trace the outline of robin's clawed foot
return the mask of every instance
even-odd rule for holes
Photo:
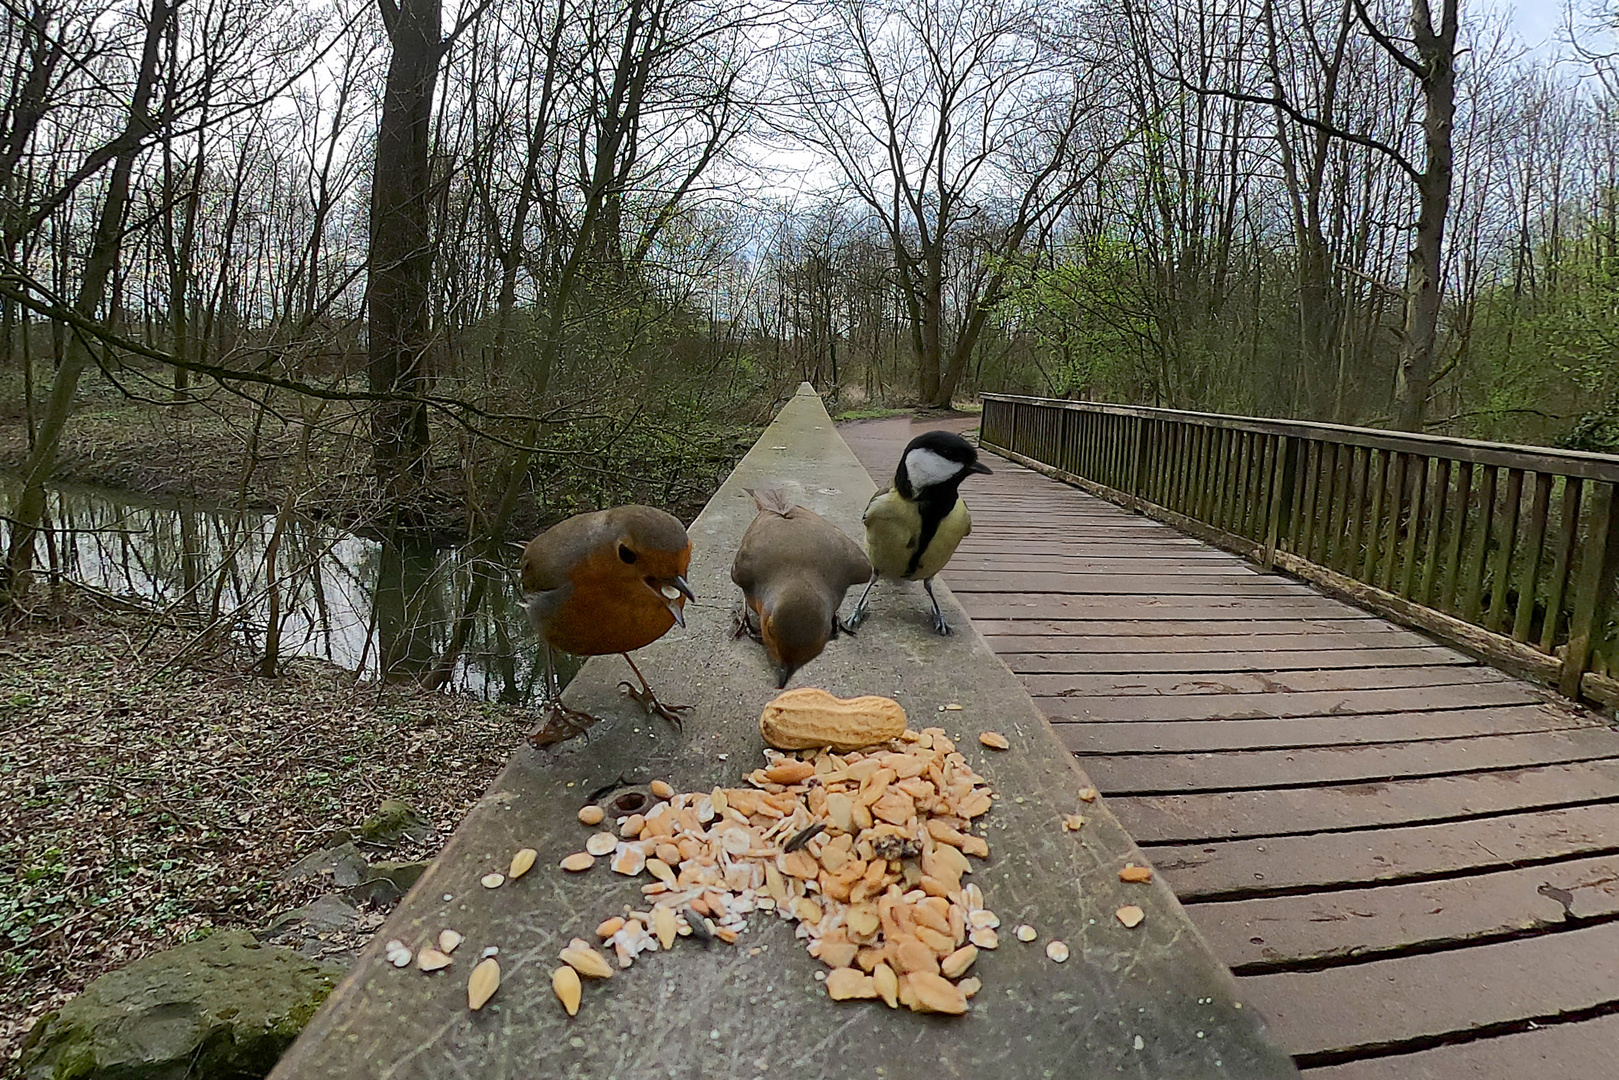
[[[624,681],[619,684],[619,689],[633,700],[640,704],[649,716],[657,716],[673,724],[676,728],[683,729],[683,720],[681,714],[695,708],[690,705],[669,705],[659,701],[649,687],[638,688],[628,681]]]
[[[599,722],[599,718],[592,714],[563,705],[560,700],[554,699],[543,706],[542,723],[527,737],[529,742],[536,747],[548,746],[582,734],[590,727]]]

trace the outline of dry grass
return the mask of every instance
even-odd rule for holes
[[[218,928],[259,929],[276,913],[306,901],[320,890],[310,883],[279,883],[279,873],[339,829],[355,826],[385,798],[405,799],[445,837],[488,785],[532,720],[526,711],[403,688],[357,687],[351,677],[326,665],[300,661],[275,680],[240,674],[249,658],[226,652],[194,666],[160,670],[186,635],[164,629],[146,644],[150,627],[142,617],[83,608],[21,623],[0,635],[0,1062],[10,1057],[34,1020],[107,970]],[[433,855],[436,842],[404,847],[389,857],[418,858]]]

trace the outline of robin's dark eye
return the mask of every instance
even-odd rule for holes
[[[620,544],[618,548],[618,554],[621,561],[627,564],[634,564],[637,560],[637,554],[626,545]]]

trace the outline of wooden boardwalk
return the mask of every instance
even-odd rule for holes
[[[1619,1074],[1619,731],[1595,716],[1419,635],[1000,458],[987,458],[996,473],[964,484],[975,527],[942,578],[1062,735],[1276,1033],[1313,1080],[1607,1080]],[[932,426],[968,430],[971,422],[919,423],[901,419],[846,424],[841,432],[881,486],[909,437]],[[873,617],[888,608],[879,585]]]

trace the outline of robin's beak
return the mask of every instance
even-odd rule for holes
[[[782,664],[778,666],[778,689],[785,689],[788,682],[797,669],[796,665]]]
[[[992,470],[980,462],[975,461],[969,468],[968,472],[988,475],[992,475]]]
[[[682,628],[686,626],[683,610],[684,602],[696,599],[684,577],[677,575],[662,586],[659,591],[678,626]]]

